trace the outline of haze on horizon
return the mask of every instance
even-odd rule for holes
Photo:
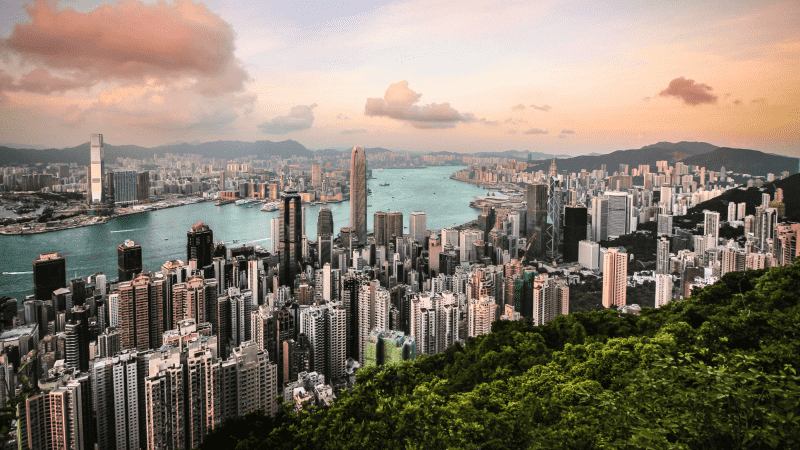
[[[275,3],[173,0],[168,2],[3,0],[0,6],[0,142],[59,148],[85,143],[90,133],[103,133],[109,143],[151,147],[173,142],[228,140],[295,140],[311,149],[363,146],[416,151],[503,151],[513,149],[573,155],[642,147],[660,141],[699,141],[795,156],[800,149],[800,35],[794,22],[800,14],[800,3],[794,0],[754,2],[743,1],[663,2],[556,2],[344,1]]]

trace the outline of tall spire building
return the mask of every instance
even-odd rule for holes
[[[89,178],[89,204],[95,205],[103,202],[104,159],[103,134],[92,134],[90,137],[90,155]]]
[[[301,265],[302,253],[302,211],[301,198],[295,189],[287,189],[281,196],[281,205],[279,215],[279,238],[281,285],[288,286],[293,289],[294,285],[294,280],[299,271],[303,270]]]
[[[356,146],[352,148],[351,159],[350,188],[350,227],[359,244],[363,244],[366,240],[367,228],[367,192],[366,169],[366,158],[364,149],[360,146]]]
[[[557,174],[557,169],[554,157],[552,163],[549,169],[548,184],[547,219],[546,253],[549,258],[556,258],[559,254],[559,246],[561,235],[561,202],[562,204],[560,181]]]

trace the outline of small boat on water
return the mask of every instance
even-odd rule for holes
[[[380,184],[378,185],[382,187],[389,186],[389,183],[381,183],[383,184]]]
[[[238,243],[238,241],[239,240],[235,239],[231,241],[234,243]]]

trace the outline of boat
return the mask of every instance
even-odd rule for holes
[[[164,240],[168,240],[168,238],[164,238]]]
[[[250,203],[250,200],[248,199],[240,199],[242,200],[237,200],[235,203],[235,205],[239,206]]]
[[[389,186],[389,183],[381,183],[383,184],[380,184],[378,185],[382,187]]]
[[[238,243],[238,241],[239,240],[235,239],[231,241],[234,243]]]
[[[278,210],[280,206],[280,202],[268,202],[270,203],[266,203],[261,207],[261,211],[269,212]]]

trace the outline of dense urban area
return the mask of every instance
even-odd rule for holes
[[[557,370],[559,358],[594,358],[578,353],[609,351],[607,364],[621,376],[636,367],[630,354],[656,361],[679,347],[687,352],[672,370],[688,387],[694,365],[687,342],[726,352],[736,348],[720,331],[690,329],[713,317],[723,329],[724,306],[748,299],[748,314],[768,314],[766,279],[777,286],[800,278],[793,260],[800,255],[797,159],[780,173],[729,171],[720,163],[702,165],[674,159],[612,164],[601,155],[581,166],[580,158],[544,158],[521,154],[421,154],[355,147],[350,151],[322,150],[306,156],[270,155],[229,158],[187,153],[107,158],[102,135],[92,135],[83,155],[87,163],[7,163],[0,170],[0,241],[106,223],[133,214],[159,214],[157,210],[202,202],[279,211],[269,222],[270,245],[235,245],[218,240],[207,223],[185,224],[186,253],[154,270],[143,268],[142,255],[150,243],[119,240],[117,273],[83,273],[68,277],[65,256],[46,248],[33,249],[31,293],[24,298],[9,298],[0,286],[0,403],[12,406],[3,419],[5,448],[141,449],[231,448],[248,439],[269,439],[275,447],[363,448],[367,441],[344,442],[347,432],[362,439],[417,439],[431,448],[458,448],[475,441],[495,443],[484,448],[534,447],[537,438],[522,431],[494,437],[461,428],[446,437],[410,424],[429,420],[381,410],[375,406],[388,398],[418,395],[413,386],[426,386],[431,397],[471,392],[473,402],[499,402],[490,391],[538,365]],[[435,201],[425,211],[369,211],[369,180],[387,168],[417,169],[443,165],[454,166],[450,179],[479,186],[488,193],[468,200],[476,213],[470,222],[440,229],[428,229],[427,220],[438,213]],[[644,378],[625,386],[638,392],[605,399],[629,410],[649,401],[660,387]],[[546,392],[571,408],[580,402],[570,396],[595,395],[612,384],[611,372],[570,393]],[[539,402],[528,411],[568,434],[592,425],[583,419],[547,418]],[[398,420],[405,434],[354,429],[348,418],[365,421]],[[608,423],[604,431],[617,444],[644,424]],[[315,241],[307,238],[307,206],[322,205],[318,213]],[[335,224],[329,204],[349,202],[350,221]],[[469,412],[428,410],[429,414],[479,423]],[[688,431],[667,430],[663,433],[705,434],[715,424],[705,419]],[[787,428],[773,436],[785,443],[798,428],[789,415]],[[661,433],[649,429],[638,437],[659,448]],[[770,354],[775,361],[791,362],[789,347]],[[753,373],[781,387],[788,384],[754,369]],[[559,439],[549,434],[538,443],[543,448]],[[431,374],[456,384],[436,386]],[[338,426],[343,435],[315,434]],[[536,348],[545,359],[523,354]],[[500,410],[485,405],[487,418]]]

